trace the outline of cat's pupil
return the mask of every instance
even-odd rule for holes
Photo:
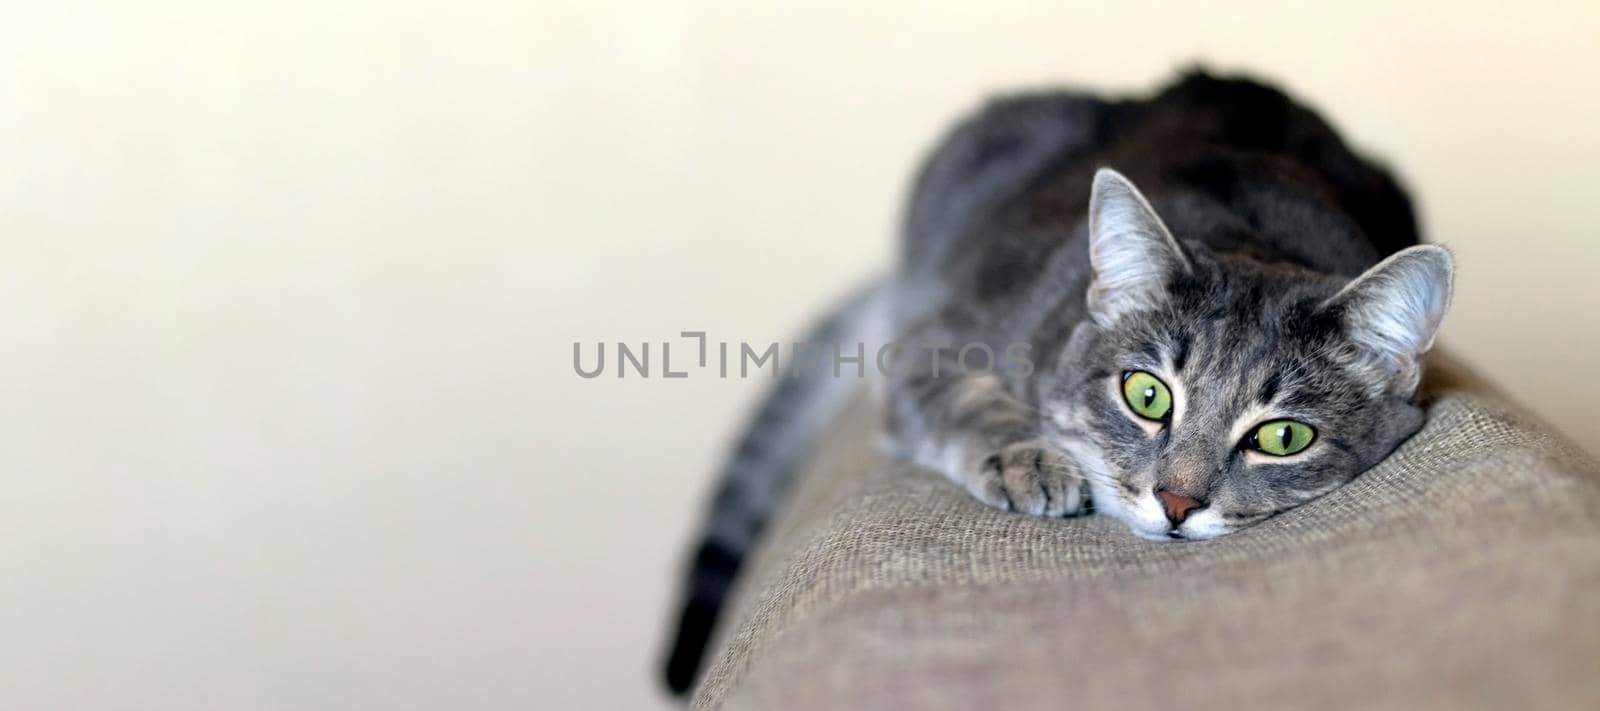
[[[1278,433],[1277,433],[1284,449],[1289,448],[1292,438],[1291,427],[1285,426],[1279,429]]]
[[[1148,407],[1152,405],[1156,397],[1156,391],[1154,387],[1147,387],[1144,393],[1144,406]]]

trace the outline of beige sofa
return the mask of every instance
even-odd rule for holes
[[[811,464],[742,580],[722,629],[720,646],[692,701],[698,709],[983,709],[1600,708],[1600,468],[1589,458],[1446,363],[1430,374],[1428,425],[1385,463],[1321,500],[1229,537],[1205,542],[1159,543],[1135,539],[1101,516],[1047,521],[982,507],[936,476],[883,460],[873,448],[874,407],[863,397],[852,406]]]

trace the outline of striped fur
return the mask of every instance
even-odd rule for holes
[[[1414,394],[1420,362],[1449,304],[1451,259],[1440,247],[1421,247],[1409,201],[1389,174],[1353,153],[1322,119],[1269,86],[1194,73],[1147,100],[1120,100],[1055,91],[997,100],[957,127],[930,157],[916,180],[906,217],[901,264],[892,280],[834,311],[806,340],[851,343],[873,322],[901,342],[981,346],[998,356],[998,369],[964,374],[950,352],[912,350],[888,378],[887,442],[896,453],[943,473],[979,500],[1000,508],[1051,517],[1101,510],[1151,538],[1208,538],[1249,525],[1327,492],[1378,461],[1421,425]],[[855,381],[811,376],[784,380],[766,400],[725,470],[694,563],[666,679],[678,693],[690,689],[728,588],[827,419]],[[1319,424],[1319,439],[1307,454],[1266,461],[1242,442],[1265,417],[1292,416]],[[1156,373],[1171,386],[1175,408],[1167,422],[1140,420],[1124,404],[1118,383],[1132,369]],[[1159,501],[1193,503],[1185,521]],[[1030,368],[1017,366],[1016,344],[1025,344]]]
[[[793,475],[809,453],[833,414],[862,383],[851,374],[835,378],[831,369],[811,367],[781,373],[753,417],[720,474],[715,495],[691,563],[674,642],[666,666],[666,680],[673,693],[686,693],[695,678],[722,606],[744,558],[757,541],[791,483]],[[800,342],[811,344],[865,344],[876,339],[875,323],[887,298],[885,288],[877,285],[865,288],[835,308],[806,332]],[[872,349],[866,346],[868,362],[865,367],[870,378]]]

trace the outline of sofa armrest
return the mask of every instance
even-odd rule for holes
[[[1062,708],[1164,709],[1187,703],[1223,704],[1230,708],[1450,708],[1521,705],[1545,708],[1600,708],[1600,467],[1448,361],[1430,373],[1428,421],[1424,429],[1378,467],[1317,501],[1222,539],[1173,544],[1138,540],[1104,517],[1049,520],[990,510],[934,474],[885,460],[874,449],[878,407],[863,396],[842,414],[747,569],[724,624],[723,645],[693,700],[696,708]]]

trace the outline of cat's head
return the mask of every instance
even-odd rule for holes
[[[1094,277],[1087,298],[1090,318],[1074,332],[1042,397],[1046,434],[1085,466],[1096,508],[1148,538],[1211,538],[1245,527],[1327,493],[1378,462],[1421,426],[1423,415],[1415,400],[1423,362],[1451,300],[1453,264],[1448,250],[1434,246],[1413,247],[1393,255],[1353,280],[1214,252],[1197,243],[1176,240],[1132,182],[1111,170],[1100,170],[1094,182],[1088,223]]]

